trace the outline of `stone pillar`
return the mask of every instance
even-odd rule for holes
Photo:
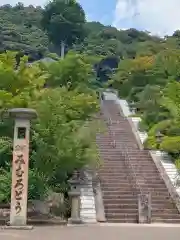
[[[12,172],[11,200],[10,224],[10,226],[14,226],[21,227],[26,226],[27,220],[27,209],[28,187],[28,178],[29,156],[29,140],[30,124],[30,120],[37,117],[36,111],[32,109],[18,108],[9,110],[10,117],[11,117],[15,120],[14,133],[13,153]]]
[[[149,193],[147,194],[142,194],[144,195],[139,194],[138,197],[138,220],[140,224],[151,223],[151,194]]]
[[[69,180],[69,182],[71,185],[71,189],[69,193],[69,197],[71,198],[71,218],[67,220],[69,224],[81,224],[82,222],[80,218],[80,195],[81,195],[79,187],[80,181],[78,177],[78,175],[77,171],[75,171],[73,176],[72,179]]]
[[[94,189],[95,198],[96,214],[96,218],[98,222],[106,222],[105,212],[104,208],[103,197],[102,195],[100,182],[101,181],[97,180],[96,185]]]

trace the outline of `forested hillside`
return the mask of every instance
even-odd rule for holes
[[[180,34],[178,30],[173,37],[168,37],[166,39],[161,39],[155,36],[151,36],[146,32],[142,32],[135,29],[131,29],[124,31],[119,31],[115,28],[110,26],[105,26],[98,22],[89,22],[85,23],[86,35],[85,39],[79,44],[74,44],[72,48],[82,53],[82,52],[99,57],[105,57],[114,55],[119,57],[120,59],[129,58],[133,58],[137,56],[143,56],[155,54],[167,48],[180,48]],[[37,59],[44,57],[49,51],[58,50],[53,48],[48,40],[46,32],[42,30],[41,24],[42,14],[42,8],[30,6],[25,8],[23,4],[19,4],[13,8],[11,5],[5,5],[0,7],[0,51],[9,50],[15,50],[24,52]]]
[[[25,8],[22,4],[20,4],[12,8],[10,5],[1,6],[0,9],[0,51],[2,52],[5,50],[13,50],[22,52],[30,55],[33,59],[37,59],[42,58],[42,56],[48,52],[48,39],[45,33],[40,29],[41,7],[35,8],[31,6]]]
[[[180,31],[178,30],[171,36],[160,38],[156,36],[152,36],[148,33],[134,29],[122,31],[110,26],[105,26],[98,22],[86,22],[85,13],[81,6],[74,1],[62,1],[54,0],[43,9],[39,7],[25,7],[20,3],[14,7],[7,5],[0,7],[0,108],[1,112],[0,127],[0,202],[8,202],[10,198],[10,193],[12,149],[12,143],[13,123],[5,117],[7,109],[15,107],[31,107],[36,109],[38,113],[38,119],[32,123],[30,163],[29,199],[43,198],[49,190],[67,192],[68,186],[68,180],[74,170],[90,164],[96,167],[99,163],[98,154],[95,143],[95,134],[98,124],[93,118],[99,109],[99,105],[96,93],[105,86],[97,81],[95,71],[102,80],[111,79],[106,84],[118,90],[120,98],[126,98],[143,120],[141,127],[149,132],[149,138],[146,143],[146,148],[160,148],[169,152],[178,164],[180,151]],[[36,61],[49,56],[57,61],[48,62]],[[162,136],[160,145],[157,141],[155,134],[160,131]],[[67,9],[65,14],[62,9]],[[118,67],[115,71],[114,66]],[[60,59],[60,55],[64,57]]]

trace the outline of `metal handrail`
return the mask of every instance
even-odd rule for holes
[[[151,195],[149,191],[148,190],[148,194],[142,190],[145,190],[141,188],[141,185],[139,181],[139,178],[136,173],[136,170],[135,170],[130,158],[127,147],[126,147],[124,143],[121,147],[121,151],[123,154],[125,161],[125,165],[127,166],[128,172],[128,176],[131,177],[132,185],[134,190],[135,189],[136,190],[138,206],[138,222],[141,223],[151,223],[152,212],[151,207]],[[105,117],[105,119],[108,119],[108,127],[111,141],[112,141],[114,149],[115,147],[116,149],[117,145],[115,136],[115,132],[111,126],[112,126],[113,122],[110,114],[106,107],[105,109],[104,106],[104,102],[101,98],[101,107],[103,114]],[[124,147],[123,149],[122,151],[122,147]]]
[[[133,176],[133,180],[135,181],[132,181],[132,182],[135,187],[139,192],[141,196],[144,196],[144,194],[139,182],[137,175],[132,164],[127,150],[125,146],[125,144],[123,147],[125,151],[124,152],[125,162],[128,168],[130,168],[131,173]],[[104,109],[106,111],[103,111],[103,112],[105,116],[108,120],[108,126],[111,138],[111,140],[113,144],[114,148],[115,147],[117,146],[116,141],[114,138],[115,134],[112,130],[110,126],[112,125],[112,119],[108,111]],[[101,101],[101,106],[103,109],[103,105],[102,102],[104,101]],[[123,151],[122,152],[123,154]]]

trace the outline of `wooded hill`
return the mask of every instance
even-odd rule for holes
[[[139,31],[135,29],[131,29],[124,31],[119,31],[115,28],[110,26],[105,26],[98,22],[89,22],[85,23],[86,35],[85,39],[79,44],[74,44],[72,48],[80,52],[84,52],[90,55],[100,56],[105,57],[114,55],[122,59],[127,58],[133,58],[137,56],[143,56],[155,54],[167,48],[180,48],[180,41],[179,39],[180,35],[179,31],[175,32],[173,36],[162,39],[155,36],[151,36],[146,32]],[[10,5],[5,5],[0,7],[0,51],[9,50],[14,50],[24,52],[30,55],[34,60],[39,59],[46,55],[53,50],[57,51],[48,40],[48,37],[41,27],[42,12],[42,8],[31,6],[25,7],[20,3],[14,7]]]

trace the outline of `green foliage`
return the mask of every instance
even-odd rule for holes
[[[42,18],[41,22],[44,29],[46,30],[50,40],[51,41],[58,47],[62,41],[63,42],[69,45],[69,46],[78,41],[82,41],[84,39],[85,33],[84,25],[85,21],[85,14],[80,4],[73,0],[53,0],[47,4],[43,12]]]
[[[0,140],[0,168],[7,169],[8,167],[8,170],[12,159],[12,140],[10,138],[6,137],[1,137]]]
[[[142,117],[142,126],[150,133],[145,145],[146,147],[156,149],[159,145],[155,136],[158,130],[164,135],[160,148],[171,153],[174,158],[178,160],[180,152],[179,146],[180,128],[180,82],[180,43],[178,30],[172,36],[162,39],[134,29],[123,31],[110,26],[105,26],[97,22],[86,22],[84,11],[75,0],[52,0],[45,8],[29,6],[25,7],[20,3],[14,7],[7,5],[0,7],[0,53],[0,114],[0,201],[9,202],[10,196],[12,145],[13,125],[6,115],[6,109],[14,107],[31,107],[36,109],[38,113],[38,119],[32,122],[31,137],[29,184],[29,199],[43,199],[49,190],[66,193],[69,186],[67,181],[74,169],[80,169],[88,164],[93,168],[97,168],[101,165],[95,143],[95,136],[99,124],[92,118],[99,109],[96,92],[101,88],[110,86],[118,91],[120,96],[127,99],[137,109],[136,114]],[[121,60],[117,71],[106,65],[102,67],[101,72],[103,76],[107,77],[107,72],[113,75],[112,80],[105,85],[95,79],[95,71],[98,71],[99,62],[112,56]],[[68,46],[68,53],[64,59],[59,59],[59,49],[62,42]],[[44,55],[51,58],[55,61],[39,61],[28,65],[28,61],[40,60]],[[24,53],[30,57],[22,57]],[[16,51],[3,53],[8,50]]]
[[[63,0],[52,0],[43,10],[40,6],[34,7],[31,5],[26,7],[21,3],[20,3],[13,7],[9,4],[0,7],[0,40],[0,51],[8,50],[19,51],[28,54],[32,60],[39,60],[45,55],[47,55],[49,45],[50,47],[50,51],[54,51],[59,54],[60,45],[61,41],[66,41],[66,43],[78,52],[93,56],[101,56],[105,57],[114,55],[119,57],[121,59],[134,58],[140,56],[151,56],[159,53],[166,49],[178,49],[180,45],[179,42],[178,34],[174,34],[171,38],[170,35],[165,41],[155,36],[151,36],[147,32],[139,31],[135,29],[121,30],[120,31],[113,27],[104,25],[98,22],[86,22],[84,11],[80,5],[74,0],[67,1]],[[41,28],[42,25],[48,34],[50,40],[49,43],[46,33]],[[52,41],[56,46],[52,46]]]
[[[162,48],[159,52],[155,51],[152,57],[150,53],[145,56],[139,56],[132,60],[126,59],[120,63],[118,70],[111,82],[112,86],[118,90],[120,96],[127,99],[131,103],[133,103],[133,107],[136,109],[136,113],[141,115],[142,120],[141,125],[141,129],[148,131],[148,139],[145,141],[144,146],[149,149],[155,149],[159,148],[171,154],[174,160],[179,158],[180,150],[180,85],[179,81],[180,63],[180,51],[177,49],[172,47],[165,49],[164,46],[170,44],[169,38],[162,43]],[[159,131],[164,136],[160,139],[161,143],[157,142],[156,135]]]
[[[146,52],[148,52],[148,55],[152,55],[156,52],[158,52],[163,48],[161,43],[161,39],[157,38],[158,37],[150,36],[148,33],[139,31],[135,29],[130,29],[125,31],[121,30],[119,32],[116,28],[109,26],[105,26],[98,22],[89,22],[84,25],[87,30],[87,36],[83,43],[74,46],[77,51],[84,52],[90,55],[95,55],[110,56],[115,55],[113,56],[118,56],[122,59],[133,58],[139,55],[147,55]]]
[[[0,124],[0,166],[3,170],[0,174],[0,178],[2,178],[2,189],[6,181],[8,185],[10,181],[10,172],[12,157],[12,132],[13,134],[12,122],[3,114],[7,108],[18,107],[31,107],[36,109],[38,113],[38,119],[32,123],[31,136],[29,186],[29,198],[34,199],[42,199],[49,190],[62,191],[62,186],[67,186],[67,181],[74,169],[80,169],[88,164],[95,167],[98,165],[98,155],[95,143],[95,135],[97,124],[90,124],[88,123],[93,116],[99,109],[96,92],[91,85],[91,79],[93,75],[87,57],[73,53],[69,53],[64,60],[53,61],[49,66],[40,62],[28,65],[26,57],[21,58],[18,68],[16,66],[16,53],[9,52],[0,54],[0,97],[2,118]],[[8,201],[10,194],[9,189],[7,193],[2,192],[0,187],[1,197],[0,201]],[[51,78],[52,87],[44,88],[46,81],[49,83]],[[52,81],[58,80],[55,85]],[[71,85],[67,85],[68,80]]]
[[[48,39],[46,35],[40,28],[40,22],[42,10],[40,7],[35,8],[34,6],[24,7],[22,4],[20,8],[19,5],[12,7],[8,5],[0,7],[0,52],[3,52],[7,50],[17,51],[23,54],[29,55],[30,60],[34,60],[42,58],[42,56],[48,52]]]
[[[49,186],[46,178],[42,173],[38,172],[36,168],[29,170],[28,188],[28,199],[31,200],[43,200],[46,196],[49,190]]]
[[[59,59],[59,61],[55,62],[52,63],[44,66],[44,69],[48,72],[49,76],[47,80],[47,84],[48,86],[57,87],[65,87],[69,90],[74,90],[74,89],[82,87],[84,92],[84,88],[85,88],[90,84],[91,76],[93,76],[92,68],[90,64],[86,63],[85,60],[82,55],[71,52],[69,53],[68,53],[65,59]]]
[[[0,169],[0,203],[8,203],[10,202],[11,192],[11,172],[9,171],[4,170],[6,169],[0,168]]]
[[[155,136],[149,136],[145,142],[144,141],[144,145],[145,149],[155,149],[153,150],[157,149],[157,144]]]
[[[3,109],[14,107],[28,107],[29,103],[33,97],[34,101],[39,95],[38,91],[43,87],[45,82],[46,76],[41,70],[37,64],[30,65],[32,66],[27,65],[27,57],[21,58],[18,69],[16,71],[16,53],[10,52],[0,54],[0,108]]]
[[[161,145],[161,149],[170,153],[177,154],[180,152],[180,136],[175,136],[173,137],[165,137],[162,142]]]
[[[35,169],[31,170],[30,168],[29,172],[28,189],[28,198],[32,200],[33,199],[37,200],[42,199],[44,198],[48,191],[49,186],[48,185],[45,178],[34,170]],[[0,203],[10,203],[11,191],[11,171],[0,168]]]
[[[31,27],[32,26],[40,27],[40,23],[42,11],[42,8],[38,6],[39,7],[37,7],[30,5],[26,7],[21,3],[19,3],[14,6],[7,4],[0,7],[0,13],[1,19],[5,20],[3,21],[11,22],[17,25],[23,25]]]
[[[175,164],[178,170],[180,171],[180,159],[178,159],[180,158],[176,159]]]
[[[91,145],[91,139],[85,138],[81,133],[82,124],[97,110],[97,103],[94,97],[82,94],[77,94],[76,92],[68,91],[64,88],[61,89],[46,90],[43,94],[40,102],[36,102],[34,107],[37,109],[39,116],[38,122],[34,125],[34,134],[33,139],[36,151],[33,151],[31,158],[38,170],[50,178],[57,176],[59,178],[66,179],[68,174],[72,172],[74,168],[80,168],[91,160],[91,155],[86,153]]]
[[[168,119],[169,120],[165,120],[158,123],[154,125],[153,126],[149,131],[148,134],[150,136],[155,136],[158,131],[159,133],[159,130],[162,134],[166,135],[167,131],[167,129],[171,127],[173,123],[172,120]]]

